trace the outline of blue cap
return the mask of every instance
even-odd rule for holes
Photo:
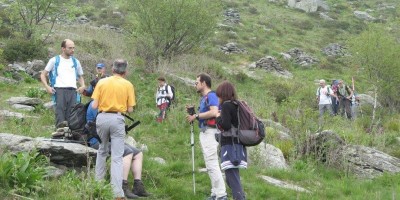
[[[96,64],[96,67],[99,68],[104,68],[105,66],[105,64],[103,63],[100,63]]]

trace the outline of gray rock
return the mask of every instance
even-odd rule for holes
[[[14,71],[20,72],[18,71],[26,72],[26,70],[24,66],[23,67],[23,63],[16,63],[12,64],[9,64],[9,67]]]
[[[28,61],[27,63],[26,72],[30,75],[36,79],[40,79],[40,74],[42,69],[43,70],[45,68],[45,64],[44,61],[40,60],[35,60],[31,61]]]
[[[306,142],[302,153],[306,155],[312,155],[317,159],[322,162],[337,169],[349,172],[360,178],[373,178],[381,175],[384,173],[400,173],[400,159],[396,158],[385,153],[372,148],[358,145],[352,145],[346,144],[342,138],[332,131],[323,131],[323,132],[310,136]]]
[[[275,75],[286,78],[292,78],[293,76],[290,72],[282,68],[278,60],[274,57],[270,56],[266,56],[255,62],[256,66],[256,67],[261,68],[273,73]]]
[[[0,82],[6,83],[9,84],[17,84],[18,82],[19,81],[15,81],[15,80],[3,77],[0,77]]]
[[[27,117],[28,118],[37,118],[39,117],[32,116],[28,116],[21,113],[8,111],[9,110],[0,110],[0,116],[10,118],[14,117],[15,118],[19,119],[23,119]]]
[[[301,66],[307,67],[317,63],[319,62],[319,60],[307,54],[302,50],[298,48],[293,48],[286,52],[288,54],[294,59],[295,63]]]
[[[372,106],[374,105],[374,101],[375,101],[373,97],[369,95],[365,94],[359,94],[357,95],[359,98],[360,102],[360,106],[364,105],[368,105]],[[377,107],[381,107],[381,103],[377,101]]]
[[[14,152],[26,152],[36,150],[42,154],[50,158],[50,161],[57,164],[66,166],[71,167],[79,167],[86,166],[89,157],[93,158],[97,155],[97,150],[77,143],[68,143],[60,141],[48,141],[51,139],[41,138],[34,138],[5,133],[0,133],[0,145]]]
[[[324,12],[320,12],[319,15],[321,18],[327,21],[334,21],[334,19],[329,16],[325,13]]]
[[[32,106],[25,105],[21,104],[13,104],[12,107],[16,109],[24,110],[29,111],[33,111],[35,108]]]
[[[219,48],[226,54],[235,54],[246,53],[248,52],[244,49],[242,49],[238,48],[236,43],[230,42],[232,43],[227,43],[227,44]]]
[[[263,143],[262,141],[259,145],[247,148],[248,154],[248,162],[251,163],[255,163],[267,168],[287,169],[289,167],[288,166],[281,150],[277,148],[272,145]]]
[[[6,100],[9,104],[13,105],[14,104],[33,105],[32,106],[41,104],[43,103],[41,99],[37,98],[23,97],[12,97],[7,100]]]
[[[163,158],[157,157],[151,157],[153,158],[149,158],[149,159],[154,161],[160,164],[165,165],[166,163],[166,162]]]
[[[354,13],[355,17],[359,19],[369,21],[373,21],[377,19],[373,17],[366,12],[362,11],[354,11]]]
[[[271,184],[275,186],[287,189],[296,190],[294,191],[302,192],[311,193],[310,191],[306,189],[296,185],[279,180],[268,176],[261,176],[263,175],[259,176],[259,177]]]
[[[240,22],[240,16],[239,11],[235,10],[235,9],[230,8],[224,12],[225,19],[223,20],[226,22],[227,22],[231,23],[236,24]]]
[[[331,43],[322,49],[322,51],[325,55],[330,56],[336,57],[337,56],[347,56],[350,54],[346,51],[348,50],[343,46],[337,43]]]
[[[52,109],[54,105],[54,102],[52,101],[45,103],[42,105],[47,109]]]

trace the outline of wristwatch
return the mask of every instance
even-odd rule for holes
[[[195,114],[195,117],[198,121],[199,119],[199,114]]]

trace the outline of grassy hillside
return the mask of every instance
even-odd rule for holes
[[[321,49],[331,42],[346,45],[348,40],[366,29],[368,23],[354,18],[353,11],[371,9],[371,14],[376,17],[382,16],[387,21],[377,23],[384,28],[390,28],[390,32],[398,38],[400,31],[399,27],[400,5],[396,0],[386,0],[385,3],[396,5],[395,9],[378,10],[378,5],[384,2],[372,0],[360,1],[326,0],[331,9],[327,13],[335,21],[325,21],[316,14],[311,14],[286,7],[286,3],[273,3],[263,0],[244,1],[238,0],[222,1],[224,11],[230,7],[240,12],[240,23],[227,28],[216,28],[214,37],[193,53],[174,57],[170,62],[162,61],[151,73],[143,64],[142,60],[134,56],[135,48],[130,42],[130,38],[122,34],[91,27],[87,25],[57,25],[46,46],[58,50],[60,41],[65,38],[70,38],[75,41],[77,57],[85,67],[85,81],[90,81],[94,64],[100,61],[105,61],[109,67],[113,59],[121,57],[127,59],[130,65],[128,78],[135,86],[137,97],[137,107],[131,116],[143,122],[130,133],[139,143],[147,145],[148,149],[145,153],[143,177],[147,190],[154,194],[147,199],[203,199],[209,195],[210,184],[207,174],[203,172],[196,172],[196,194],[193,194],[190,137],[190,126],[185,120],[186,113],[184,106],[188,104],[197,105],[199,98],[193,88],[184,84],[168,74],[194,79],[199,72],[208,72],[213,78],[213,89],[223,80],[229,80],[235,84],[239,93],[239,97],[248,101],[258,116],[264,119],[273,119],[288,128],[293,140],[284,142],[278,138],[278,130],[268,127],[267,142],[281,149],[290,166],[289,170],[267,169],[256,164],[249,165],[249,169],[241,171],[242,182],[248,199],[398,199],[400,195],[400,175],[387,174],[372,180],[361,180],[349,173],[329,168],[310,158],[300,158],[298,150],[307,136],[316,132],[318,128],[318,111],[315,101],[316,79],[344,79],[348,84],[352,77],[356,77],[356,86],[360,93],[370,93],[372,89],[367,76],[353,63],[351,58],[329,58],[322,54]],[[378,122],[373,130],[369,130],[372,113],[372,108],[365,108],[356,120],[352,121],[338,117],[326,118],[324,129],[331,129],[343,137],[347,143],[370,146],[400,158],[400,149],[398,139],[400,135],[400,114],[390,112],[385,108],[378,108],[377,113]],[[23,199],[12,194],[19,194],[34,199],[91,199],[101,196],[106,199],[110,193],[109,185],[93,181],[93,169],[89,173],[72,171],[58,179],[44,179],[38,192],[29,193],[20,188],[0,189],[0,198],[5,199]],[[49,137],[54,125],[54,112],[42,108],[25,114],[39,117],[22,120],[6,118],[0,118],[0,132],[10,133],[35,137],[42,136]],[[158,111],[153,100],[157,82],[156,78],[160,75],[166,75],[168,82],[177,88],[178,103],[168,114],[168,120],[162,124],[157,123],[154,118]],[[13,96],[27,96],[42,87],[38,81],[27,79],[17,84],[0,83],[0,109],[15,110],[4,101]],[[293,73],[293,79],[279,78],[261,69],[250,72],[246,69],[247,65],[267,55],[277,56],[283,67]],[[307,68],[300,67],[293,62],[283,60],[279,54],[297,46],[319,59],[320,63]],[[109,12],[96,6],[108,6],[97,2],[88,9],[87,15],[99,23],[109,23],[116,26],[123,23],[110,16]],[[259,175],[269,176],[309,189],[310,193],[298,192],[269,185],[262,180]],[[218,48],[229,42],[236,42],[239,47],[247,50],[248,54],[237,54],[225,55]],[[195,126],[196,139],[195,152],[195,161],[196,169],[205,168],[198,142],[198,130]],[[111,10],[126,11],[119,1],[115,1]],[[154,161],[154,157],[162,157],[166,162],[165,166]],[[38,91],[38,96],[45,101],[50,101],[49,96]],[[1,76],[8,76],[7,68],[3,67]],[[219,22],[223,23],[222,10]],[[0,154],[5,158],[2,148]]]

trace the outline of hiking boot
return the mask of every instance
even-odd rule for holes
[[[131,199],[136,199],[140,197],[136,195],[129,190],[128,182],[127,181],[123,181],[123,186],[122,184],[123,191],[124,193],[126,198]]]
[[[151,195],[151,194],[146,192],[142,181],[140,180],[134,180],[133,193],[138,196],[141,197],[146,197]]]
[[[67,121],[63,121],[61,122],[57,125],[57,129],[58,128],[68,127],[68,122]]]
[[[227,196],[224,196],[216,198],[216,200],[228,200]]]
[[[216,200],[216,196],[210,196],[205,200]]]
[[[64,137],[64,134],[66,133],[62,132],[54,132],[51,134],[52,138],[60,138]]]

